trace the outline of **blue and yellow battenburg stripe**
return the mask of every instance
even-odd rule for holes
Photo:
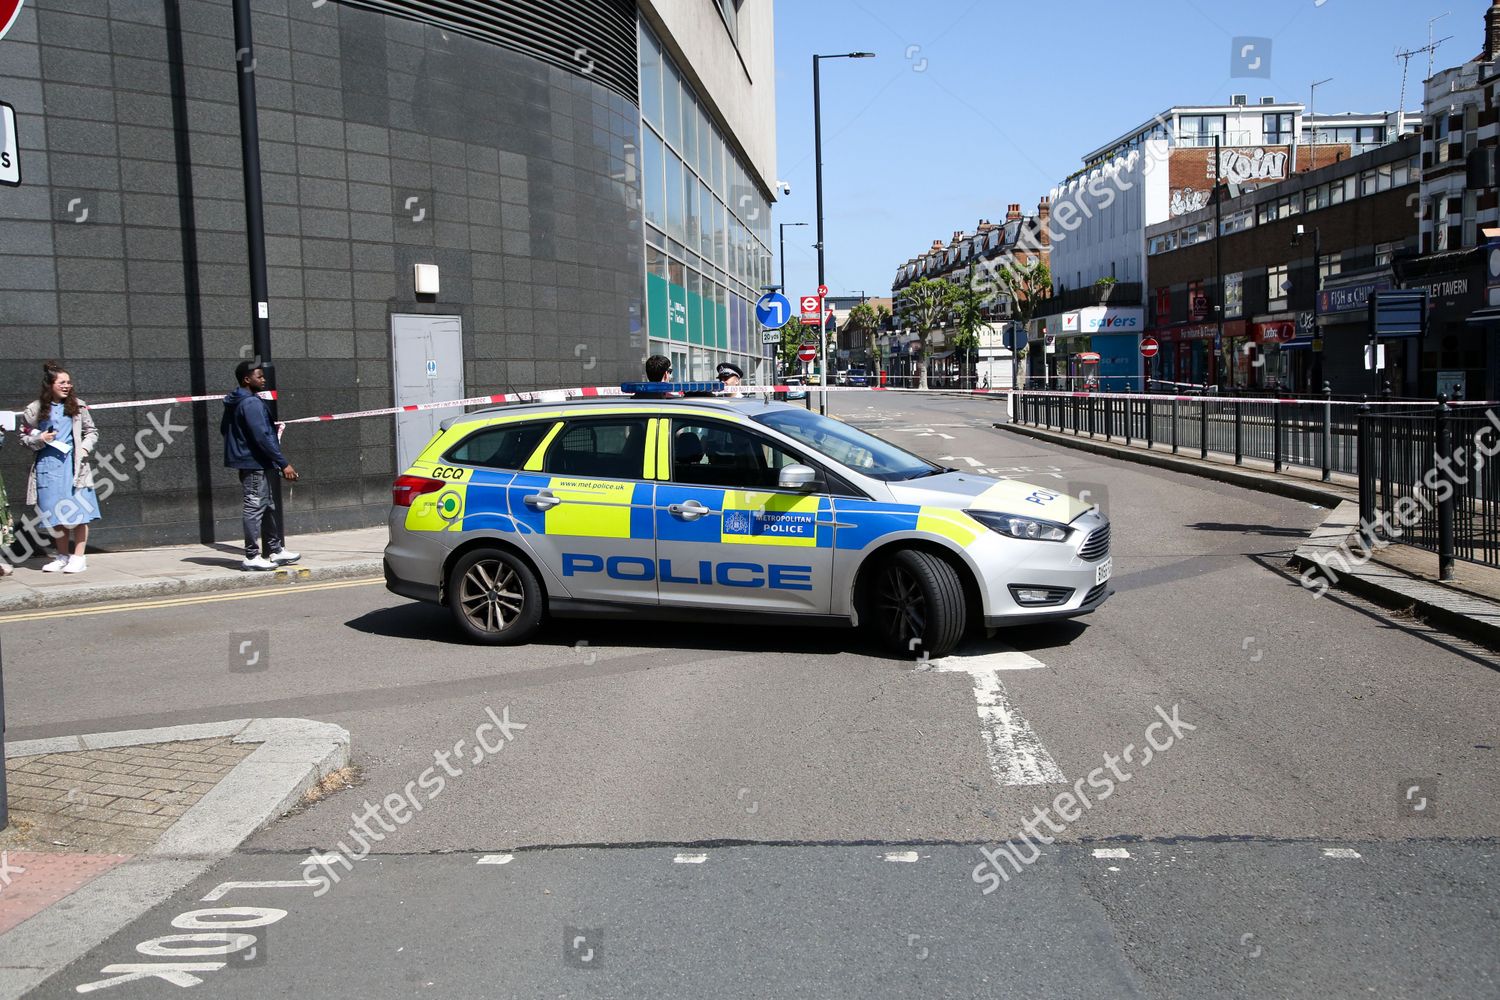
[[[843,497],[812,496],[542,474],[542,458],[563,425],[559,420],[544,437],[520,473],[445,465],[436,459],[453,440],[446,434],[433,441],[409,472],[445,480],[443,489],[416,497],[407,512],[405,528],[415,531],[495,531],[554,536],[697,542],[708,544],[763,545],[860,551],[892,534],[915,532],[943,537],[966,547],[988,530],[960,511],[941,507],[886,503]],[[651,480],[669,461],[669,438],[658,430],[664,421],[653,419],[649,424],[643,479]],[[669,506],[697,501],[711,512],[691,521],[670,514]],[[524,498],[546,489],[563,502],[542,511],[527,505]],[[526,419],[561,417],[563,413],[527,413]],[[465,435],[477,425],[462,427]]]
[[[612,538],[745,545],[864,550],[890,534],[919,532],[946,538],[963,547],[972,544],[986,529],[962,512],[946,508],[884,503],[862,500],[610,480],[595,480],[531,473],[504,473],[465,469],[466,476],[436,492],[419,496],[408,510],[406,528],[416,531],[464,531],[493,530],[564,537]],[[710,512],[688,521],[669,513],[669,506],[696,501]],[[524,499],[546,489],[563,502],[543,511],[532,508]]]

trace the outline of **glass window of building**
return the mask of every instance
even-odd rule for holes
[[[681,118],[682,110],[682,83],[677,70],[671,59],[663,56],[663,75],[662,79],[663,97],[663,110],[662,117],[665,138],[670,145],[680,148],[682,141]]]
[[[712,185],[715,191],[721,197],[725,197],[725,164],[726,156],[732,156],[727,149],[727,145],[721,134],[715,128],[712,169]]]
[[[1263,115],[1263,124],[1264,140],[1266,144],[1273,145],[1287,144],[1291,142],[1293,131],[1293,123],[1294,115],[1290,113],[1268,113]]]
[[[699,243],[699,252],[710,262],[714,255],[714,226],[713,222],[715,201],[707,186],[701,180],[696,183],[700,210],[698,233]]]
[[[1216,135],[1222,139],[1225,134],[1225,115],[1185,115],[1180,118],[1179,143],[1185,146],[1211,146]]]
[[[705,107],[700,102],[697,106],[697,113],[696,132],[698,144],[698,150],[695,164],[701,176],[706,180],[710,180],[712,176],[712,152],[715,139],[714,133],[710,125]]]
[[[683,243],[686,239],[686,227],[684,201],[684,167],[677,155],[669,150],[666,155],[666,173],[667,227],[669,235],[675,240]]]
[[[665,171],[663,148],[660,138],[648,129],[643,131],[642,181],[646,221],[664,231],[667,226],[666,216]]]
[[[1344,256],[1343,252],[1336,252],[1325,254],[1319,268],[1320,277],[1324,282],[1331,277],[1342,273],[1343,269]]]
[[[1286,309],[1287,303],[1289,270],[1286,265],[1278,265],[1267,269],[1267,290],[1268,308],[1274,311]]]
[[[660,132],[662,126],[662,54],[653,35],[642,26],[639,32],[641,107],[643,118]]]

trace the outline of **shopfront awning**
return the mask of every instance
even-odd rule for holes
[[[1473,312],[1466,320],[1467,324],[1484,325],[1495,323],[1500,323],[1500,306],[1491,306]]]
[[[1282,350],[1311,349],[1313,337],[1308,336],[1299,336],[1291,340],[1277,343],[1276,341],[1269,342],[1264,346],[1278,346]]]

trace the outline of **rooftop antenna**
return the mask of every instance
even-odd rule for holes
[[[1443,41],[1450,40],[1452,36],[1433,42],[1433,25],[1439,20],[1450,15],[1452,11],[1447,11],[1428,20],[1428,45],[1426,50],[1428,54],[1427,80],[1433,76],[1433,62],[1436,49]]]
[[[1404,133],[1405,125],[1405,99],[1410,59],[1425,52],[1428,57],[1428,80],[1432,75],[1433,53],[1444,41],[1451,40],[1452,36],[1447,36],[1434,42],[1430,40],[1428,45],[1420,48],[1397,52],[1395,57],[1403,62],[1403,66],[1400,103],[1397,108],[1397,137]]]
[[[1330,82],[1335,78],[1329,78],[1314,82],[1310,86],[1310,98],[1307,118],[1312,119],[1310,123],[1311,131],[1311,139],[1309,144],[1311,148],[1311,169],[1316,169],[1316,148],[1318,141],[1318,135],[1315,110],[1316,104],[1316,92],[1319,87]]]

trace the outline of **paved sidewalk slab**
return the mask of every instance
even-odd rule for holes
[[[1495,649],[1500,649],[1500,603],[1472,591],[1421,578],[1398,567],[1395,563],[1412,561],[1412,553],[1407,546],[1390,545],[1383,550],[1367,548],[1358,538],[1358,502],[1342,502],[1292,555],[1297,569],[1326,578],[1333,586],[1356,593],[1390,609],[1412,611],[1432,624]],[[1436,556],[1431,556],[1431,566],[1436,567]]]
[[[19,997],[195,878],[294,806],[319,780],[349,764],[349,732],[337,726],[303,719],[241,719],[227,722],[18,742],[7,746],[5,764],[13,782],[13,830],[0,832],[0,862],[0,1000]]]
[[[63,750],[20,757],[7,764],[11,826],[0,833],[0,848],[139,854],[153,849],[162,835],[255,750],[255,745],[226,736],[210,739],[121,746],[117,748]],[[4,911],[9,896],[0,893],[0,914]]]
[[[302,561],[276,571],[244,571],[240,566],[244,551],[237,545],[176,545],[128,551],[88,553],[88,570],[80,574],[42,573],[43,559],[35,559],[17,567],[12,577],[0,578],[0,612],[61,607],[81,604],[138,599],[178,594],[292,585],[301,581],[380,576],[387,529],[377,527],[299,536],[289,540],[289,547],[300,553]]]

